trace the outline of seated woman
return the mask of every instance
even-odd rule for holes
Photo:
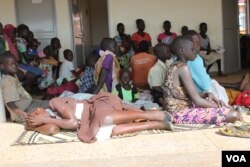
[[[187,65],[187,61],[193,61],[196,57],[196,51],[193,42],[189,38],[180,36],[175,39],[173,43],[172,49],[175,55],[177,55],[177,61],[173,63],[167,71],[164,86],[164,94],[165,108],[167,111],[172,113],[173,118],[173,122],[177,124],[186,123],[216,124],[219,125],[224,122],[234,122],[241,119],[240,113],[236,111],[225,105],[222,101],[217,99],[210,93],[205,93],[201,92],[200,94],[197,92],[192,79],[190,71]]]
[[[213,64],[216,62],[218,67],[218,73],[220,76],[223,75],[221,71],[221,61],[222,55],[218,53],[214,50],[211,49],[210,41],[209,36],[205,33],[207,33],[207,24],[203,22],[204,23],[200,23],[200,28],[199,26],[200,31],[201,41],[201,49],[200,53],[201,57],[204,59],[205,64],[207,67],[207,73],[209,73],[209,71]]]
[[[53,118],[44,112],[44,114],[40,114],[38,113],[45,110],[41,108],[36,109],[35,113],[39,114],[29,114],[27,119],[27,123],[26,130],[32,130],[37,131],[44,134],[54,134],[59,132],[60,128],[65,129],[78,129],[78,138],[82,141],[87,143],[94,142],[101,126],[106,126],[111,125],[111,134],[107,134],[110,136],[152,129],[164,129],[173,130],[173,126],[171,122],[172,118],[167,112],[157,111],[151,111],[143,112],[130,106],[125,104],[116,96],[110,93],[101,93],[94,96],[88,100],[76,100],[72,98],[55,98],[50,101],[50,106],[52,110],[57,111],[61,118],[62,119]],[[149,120],[148,121],[142,122],[132,122],[139,119]]]

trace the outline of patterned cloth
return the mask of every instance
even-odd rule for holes
[[[98,61],[95,66],[95,72],[94,76],[96,84],[97,83],[99,78],[100,73],[102,68],[106,69],[108,73],[106,79],[105,78],[105,83],[102,88],[101,91],[102,92],[111,92],[113,87],[118,83],[119,74],[120,70],[120,66],[115,54],[107,50],[106,51],[100,50],[99,53],[100,57]]]
[[[116,58],[118,59],[121,69],[125,69],[123,68],[128,69],[130,68],[130,62],[131,54],[129,53],[126,54],[118,57]]]
[[[54,81],[52,74],[52,66],[51,64],[41,63],[39,67],[41,68],[43,72],[42,77],[38,78],[38,85],[39,89],[44,89],[48,87],[55,82]]]
[[[84,74],[80,77],[80,80],[81,84],[79,88],[79,93],[85,93],[91,88],[95,85],[94,78],[94,68],[90,67],[86,67]]]
[[[15,57],[18,62],[19,60],[19,55],[17,47],[16,42],[14,42],[11,38],[16,27],[11,24],[6,24],[4,27],[4,38],[8,45],[8,47],[10,51]]]
[[[162,43],[166,43],[164,44],[170,45],[177,36],[177,34],[173,32],[172,31],[172,35],[170,36],[165,34],[165,32],[160,34],[159,34],[157,39],[159,39],[157,40],[161,42]]]
[[[187,108],[178,112],[173,112],[172,114],[174,121],[174,123],[179,124],[214,124],[219,125],[225,121],[225,114],[226,116],[229,110],[224,108],[205,108],[195,107],[193,108]]]
[[[230,108],[223,107],[221,108],[201,108],[197,106],[194,106],[191,100],[188,96],[186,92],[183,87],[178,86],[174,85],[173,80],[173,74],[178,68],[181,62],[174,62],[170,67],[166,74],[166,78],[165,83],[163,88],[164,90],[165,104],[165,108],[168,112],[172,113],[174,120],[173,122],[177,124],[186,123],[212,124],[216,124],[218,125],[225,121],[225,115],[229,112]]]

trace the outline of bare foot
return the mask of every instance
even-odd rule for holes
[[[242,81],[241,82],[240,89],[241,91],[245,90],[246,86],[249,84],[250,78],[249,73],[247,73],[244,77]]]

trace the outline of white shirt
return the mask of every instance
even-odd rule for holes
[[[165,78],[165,75],[168,68],[169,67],[160,60],[158,60],[155,64],[150,70],[148,76],[148,82],[150,86],[150,88],[157,86],[162,86],[164,82]]]
[[[60,68],[59,77],[62,78],[66,78],[68,81],[72,79],[73,77],[73,75],[71,71],[74,70],[73,62],[71,62],[65,59]]]

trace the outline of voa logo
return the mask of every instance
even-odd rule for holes
[[[232,162],[230,161],[235,162],[246,162],[246,159],[244,155],[226,155],[226,158],[228,162]]]

